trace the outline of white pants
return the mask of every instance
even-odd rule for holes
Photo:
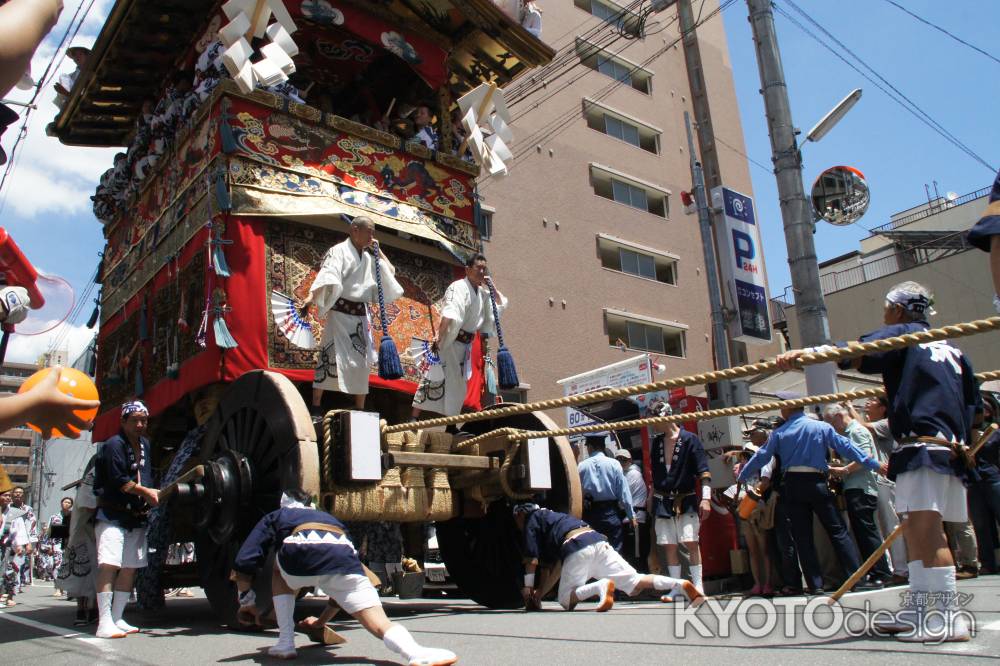
[[[888,483],[884,483],[880,481],[877,485],[878,493],[878,504],[876,516],[882,535],[887,537],[900,523],[895,504],[895,485]],[[890,547],[891,564],[893,573],[902,576],[908,576],[908,559],[905,540],[897,537]]]
[[[281,566],[279,560],[278,565],[281,575],[290,588],[297,590],[307,587],[321,588],[329,597],[333,598],[342,609],[351,615],[366,609],[381,605],[377,592],[367,576],[356,574],[333,574],[313,576],[296,576],[286,573]]]
[[[675,545],[682,543],[699,542],[700,522],[697,512],[687,512],[679,516],[669,517],[657,517],[655,523],[656,545]]]
[[[97,546],[97,559],[99,565],[107,564],[120,568],[135,569],[147,567],[147,550],[146,531],[145,527],[128,530],[99,519],[95,531]]]
[[[630,595],[641,580],[641,575],[630,565],[605,540],[590,545],[569,555],[563,560],[558,592],[559,603],[566,609],[570,608],[571,595],[575,589],[592,579],[609,578],[615,583],[615,587]]]
[[[927,468],[922,468],[918,470],[900,473],[896,479],[895,499],[897,512],[901,515],[917,511],[934,511],[941,515],[943,521],[952,522],[964,522],[968,521],[966,491],[962,483],[957,477],[950,474],[942,474]]]
[[[356,316],[333,310],[329,310],[322,334],[318,364],[314,377],[313,388],[355,395],[366,395],[369,390],[369,378],[371,367],[377,360],[372,339],[370,322],[367,316]]]

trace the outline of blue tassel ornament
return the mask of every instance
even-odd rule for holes
[[[136,359],[136,366],[134,382],[134,395],[137,397],[141,397],[144,393],[144,385],[142,373],[142,360],[141,355]]]
[[[379,348],[378,359],[378,374],[382,379],[395,380],[402,378],[404,374],[397,349],[389,331],[386,313],[380,267],[379,249],[376,242],[373,253],[381,324],[382,336]]]
[[[231,334],[225,322],[221,308],[216,308],[216,312],[213,324],[213,328],[216,344],[219,348],[226,349],[230,349],[238,347],[238,343]]]
[[[229,212],[232,208],[232,200],[226,184],[225,172],[220,170],[217,175],[215,186],[215,194],[217,203],[220,210]]]
[[[215,274],[220,277],[230,277],[231,273],[225,258],[222,246],[225,242],[220,239],[212,240],[213,249],[212,252],[212,264]]]
[[[496,327],[499,346],[497,354],[497,361],[499,385],[502,390],[509,390],[517,388],[520,384],[512,354],[505,345],[502,330],[496,299],[496,293],[491,281],[487,280],[486,284],[490,293],[490,299]]]

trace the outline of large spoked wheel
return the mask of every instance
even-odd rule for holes
[[[210,421],[203,442],[200,462],[206,466],[203,482],[205,496],[196,513],[196,547],[200,581],[212,606],[222,623],[235,627],[237,607],[235,585],[228,580],[234,559],[245,537],[263,515],[278,508],[282,492],[287,489],[300,489],[319,496],[319,465],[314,428],[307,408],[293,384],[282,375],[265,371],[252,371],[243,375],[228,387]],[[256,578],[255,588],[259,606],[270,602],[270,562]]]
[[[480,518],[461,517],[435,524],[441,556],[450,575],[463,593],[478,603],[491,608],[519,608],[523,606],[520,591],[523,573],[522,558],[518,543],[518,534],[507,501],[496,501],[487,508],[486,515]],[[582,493],[576,461],[566,437],[549,438],[549,452],[553,486],[541,503],[552,509],[579,517],[582,512]],[[464,424],[462,430],[478,435],[501,427],[512,427],[530,430],[546,430],[558,427],[545,413],[536,412]]]

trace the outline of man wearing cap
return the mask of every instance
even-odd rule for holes
[[[466,261],[466,277],[451,283],[445,293],[440,321],[434,339],[430,341],[428,352],[436,358],[427,364],[412,401],[412,418],[417,419],[423,411],[431,411],[447,416],[459,415],[465,401],[468,381],[473,369],[471,354],[474,339],[477,333],[492,334],[496,326],[491,300],[491,290],[496,292],[496,311],[501,314],[507,306],[508,300],[493,284],[489,275],[486,256],[477,252]]]
[[[304,313],[315,304],[319,318],[325,319],[318,364],[313,382],[312,409],[314,418],[320,417],[323,392],[330,390],[352,395],[356,409],[363,409],[369,388],[370,366],[377,361],[368,306],[372,302],[376,302],[379,296],[375,273],[375,253],[378,253],[384,302],[387,306],[403,295],[403,289],[395,278],[395,269],[374,239],[375,222],[369,217],[357,216],[351,221],[348,238],[328,250],[308,295],[301,307]]]
[[[651,512],[655,517],[656,544],[665,549],[667,566],[671,577],[681,577],[681,564],[678,549],[683,543],[689,554],[691,579],[697,589],[703,593],[701,560],[699,542],[700,522],[709,516],[711,509],[711,476],[703,444],[697,436],[679,427],[677,423],[667,422],[652,426],[657,433],[651,444],[651,458],[653,490],[650,502]],[[668,403],[662,403],[655,407],[655,416],[669,416],[673,411]]]
[[[239,620],[244,625],[260,625],[260,615],[253,586],[254,577],[266,562],[271,551],[275,551],[274,568],[263,574],[271,576],[271,591],[279,632],[279,641],[267,651],[270,656],[282,659],[296,658],[294,608],[297,592],[306,587],[320,588],[330,596],[330,606],[335,604],[351,615],[370,633],[383,641],[387,648],[405,658],[410,666],[445,666],[457,662],[457,655],[447,650],[420,646],[404,626],[389,621],[381,604],[378,594],[341,522],[329,514],[306,505],[310,498],[302,490],[286,490],[281,499],[280,508],[262,517],[245,540],[235,558],[230,578],[236,582]],[[335,614],[329,607],[318,621],[307,622],[308,628],[323,628],[322,620]]]
[[[641,469],[633,461],[631,453],[627,449],[621,448],[614,455],[622,467],[628,487],[636,520],[635,526],[629,521],[623,522],[623,554],[626,560],[638,571],[645,572],[648,566],[648,558],[650,550],[650,532],[647,520],[648,516],[646,509],[648,490]]]
[[[744,484],[776,455],[780,458],[784,471],[783,482],[784,487],[783,498],[791,520],[794,539],[808,587],[814,593],[822,592],[823,585],[822,571],[813,539],[813,515],[817,518],[827,533],[840,563],[848,576],[860,566],[859,553],[834,503],[833,495],[827,485],[828,472],[827,451],[832,448],[841,456],[876,471],[883,468],[876,459],[863,453],[848,439],[838,434],[830,424],[809,418],[804,414],[803,407],[790,405],[780,409],[785,423],[773,431],[767,442],[742,469],[738,480]],[[789,392],[778,392],[777,396],[785,402],[802,396]],[[868,583],[862,583],[857,589],[872,589]]]
[[[515,525],[522,535],[525,574],[522,595],[527,607],[538,606],[538,592],[535,588],[535,573],[539,563],[551,565],[562,562],[557,599],[564,610],[573,610],[577,603],[598,596],[597,612],[605,612],[613,606],[616,588],[633,597],[646,588],[663,592],[677,591],[684,594],[692,605],[699,605],[705,597],[688,581],[657,575],[641,575],[614,550],[603,535],[593,529],[585,522],[572,516],[545,508],[531,502],[518,504],[513,507]]]
[[[988,205],[981,218],[968,233],[968,240],[970,244],[990,254],[990,267],[995,292],[994,299],[994,306],[997,312],[1000,313],[1000,173],[999,171],[990,192]]]
[[[623,536],[621,511],[625,512],[628,521],[634,529],[638,524],[629,487],[621,466],[604,454],[606,439],[603,434],[586,435],[585,441],[588,458],[578,465],[584,501],[583,519],[595,530],[605,536],[615,551],[622,552]]]
[[[896,509],[904,517],[903,532],[909,557],[909,589],[906,622],[878,623],[879,628],[902,632],[896,637],[907,642],[970,640],[970,631],[957,606],[954,562],[943,528],[943,521],[962,522],[967,520],[966,492],[962,481],[970,475],[966,461],[974,416],[981,401],[972,366],[960,350],[946,341],[937,341],[876,353],[838,363],[843,368],[854,368],[865,374],[882,374],[889,406],[888,418],[892,433],[899,445],[889,458],[888,477],[896,482]],[[885,326],[861,337],[859,341],[867,342],[930,329],[927,318],[933,314],[933,296],[923,285],[910,281],[895,285],[886,296],[883,313]],[[795,350],[777,357],[780,367],[791,367],[805,350]]]
[[[100,638],[120,638],[140,630],[123,621],[122,615],[132,590],[136,569],[145,567],[147,555],[146,530],[148,509],[158,504],[158,491],[153,488],[149,441],[145,436],[148,424],[149,409],[137,399],[121,406],[121,431],[106,441],[98,453],[95,468],[94,493],[98,501],[95,532],[97,545],[98,574],[96,579],[99,622],[96,635]]]

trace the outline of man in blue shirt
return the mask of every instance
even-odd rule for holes
[[[245,624],[259,624],[259,616],[252,584],[257,571],[266,563],[269,553],[275,551],[274,567],[270,573],[274,607],[279,629],[279,642],[268,650],[269,655],[282,659],[296,658],[294,639],[294,605],[297,592],[304,587],[320,588],[330,596],[330,600],[355,618],[373,635],[382,639],[387,648],[404,657],[410,666],[446,666],[457,661],[456,655],[448,650],[423,647],[416,642],[406,628],[388,620],[375,589],[368,577],[341,522],[329,514],[306,506],[309,496],[300,490],[286,490],[282,497],[281,507],[260,519],[242,545],[234,561],[231,579],[236,582],[240,621]],[[333,616],[330,611],[322,617]]]
[[[604,435],[588,435],[586,439],[587,459],[580,463],[578,467],[584,499],[583,519],[593,528],[605,536],[616,551],[621,552],[623,544],[623,535],[621,514],[623,510],[633,526],[637,525],[631,494],[621,466],[603,453],[606,442]]]
[[[890,429],[899,446],[889,456],[888,477],[896,482],[896,510],[904,516],[903,531],[909,557],[909,600],[919,603],[907,604],[908,622],[878,623],[880,630],[901,632],[896,637],[906,642],[941,641],[968,641],[971,635],[957,602],[954,562],[943,528],[943,522],[967,522],[967,504],[963,479],[971,477],[966,462],[974,415],[981,402],[973,368],[961,351],[946,341],[936,341],[867,355],[838,363],[843,368],[853,367],[865,374],[881,374],[885,386]],[[926,318],[933,313],[933,295],[917,282],[907,281],[895,285],[886,295],[883,313],[884,327],[859,338],[862,343],[930,329]],[[813,350],[793,350],[778,357],[779,367],[791,367],[800,355]],[[931,598],[934,609],[922,605]]]
[[[152,488],[152,476],[149,441],[146,437],[149,413],[147,407],[137,399],[121,406],[121,431],[106,441],[98,454],[95,468],[94,493],[98,501],[95,530],[97,549],[98,570],[96,579],[99,622],[96,634],[98,638],[120,638],[140,630],[123,621],[122,615],[132,591],[136,569],[145,567],[147,554],[146,531],[148,509],[158,504],[158,491]]]
[[[539,602],[538,593],[535,589],[535,572],[540,563],[551,565],[562,562],[558,593],[558,599],[564,610],[572,610],[578,602],[598,596],[597,612],[607,611],[613,606],[615,589],[619,589],[629,596],[633,596],[646,589],[668,592],[678,590],[684,593],[693,606],[699,605],[704,598],[691,582],[659,575],[641,575],[616,551],[610,546],[605,537],[583,521],[569,515],[544,508],[532,503],[523,503],[513,506],[514,522],[523,535],[522,547],[524,556],[525,573],[522,594],[527,608],[538,607]]]
[[[805,416],[802,407],[783,407],[780,414],[786,422],[774,430],[767,442],[751,459],[740,473],[739,481],[745,483],[777,454],[784,469],[784,496],[792,525],[793,536],[808,587],[814,593],[822,592],[823,578],[813,539],[813,516],[816,516],[826,531],[842,566],[848,576],[860,567],[859,553],[834,503],[833,495],[827,484],[827,451],[832,448],[840,457],[849,459],[875,471],[885,471],[876,459],[863,453],[849,440],[837,434],[831,425]],[[785,401],[799,396],[783,392],[777,396]],[[858,589],[871,589],[867,583],[858,584]]]

